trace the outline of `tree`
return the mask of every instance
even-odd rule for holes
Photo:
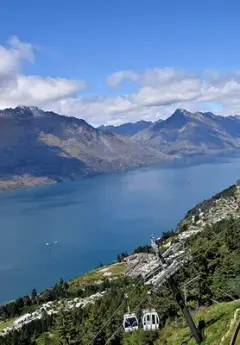
[[[7,309],[5,305],[0,305],[0,321],[3,321],[8,317],[8,313]]]
[[[136,248],[135,249],[133,252],[133,254],[142,253],[151,253],[152,251],[152,247],[148,245],[144,245],[146,246],[139,246]]]
[[[32,300],[35,300],[37,296],[37,292],[35,288],[32,290],[31,296]]]
[[[21,312],[24,307],[24,302],[23,298],[19,298],[15,301],[18,311],[19,316]]]
[[[32,291],[31,296],[32,304],[38,304],[39,300],[36,289],[34,288]]]
[[[7,311],[8,316],[12,317],[18,315],[19,315],[20,311],[15,301],[13,301],[11,302],[6,305]]]
[[[27,306],[31,306],[32,304],[31,297],[30,299],[29,295],[27,295],[23,297],[24,305]]]

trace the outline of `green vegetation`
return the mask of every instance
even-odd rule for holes
[[[20,331],[13,331],[5,337],[0,337],[0,345],[90,345],[105,345],[108,339],[110,345],[170,345],[195,344],[194,340],[190,338],[189,330],[174,299],[167,285],[163,285],[158,292],[150,296],[146,293],[150,288],[137,279],[128,278],[123,275],[126,266],[123,261],[106,267],[100,267],[87,274],[67,282],[61,280],[53,287],[38,295],[34,289],[32,295],[12,302],[0,308],[0,315],[4,315],[8,322],[13,322],[13,317],[24,312],[29,308],[40,307],[42,302],[79,297],[86,297],[97,292],[106,291],[103,297],[88,305],[84,308],[63,309],[54,315],[49,315],[45,312],[43,317],[23,326]],[[240,304],[239,298],[240,294],[240,220],[224,219],[211,226],[206,226],[203,231],[188,239],[186,245],[191,253],[192,259],[175,276],[182,290],[186,282],[195,277],[200,277],[187,287],[187,301],[196,323],[203,331],[205,337],[203,345],[217,345],[229,327],[229,323]],[[132,334],[125,334],[121,326],[123,314],[127,311],[125,292],[129,297],[130,309],[135,312],[140,321],[141,310],[145,308],[154,307],[160,316],[160,330],[155,332],[144,332],[142,328]],[[165,237],[165,244],[176,236],[174,232],[168,232]],[[142,250],[148,252],[149,246],[136,248],[136,252]],[[226,338],[222,345],[227,345],[230,339]],[[232,192],[228,190],[225,195]]]
[[[235,312],[237,308],[240,308],[240,300],[236,301],[230,302],[217,304],[207,307],[200,308],[194,316],[195,322],[199,323],[197,322],[204,320],[206,326],[204,330],[204,336],[206,340],[203,343],[203,345],[219,345],[223,337],[227,332],[230,326],[230,322],[233,318]],[[181,317],[172,322],[168,322],[165,327],[161,331],[159,339],[156,343],[156,345],[172,345],[183,344],[187,342],[188,345],[196,345],[195,341],[191,337],[191,335],[187,326],[184,319]],[[228,345],[232,334],[231,332],[223,341],[222,345]]]
[[[188,329],[184,323],[178,307],[173,299],[167,286],[163,286],[159,291],[150,298],[146,293],[148,289],[146,286],[120,276],[116,281],[104,281],[109,292],[94,304],[82,309],[76,308],[52,317],[47,315],[41,320],[36,320],[32,323],[24,326],[21,332],[14,332],[4,339],[4,345],[21,344],[20,339],[25,334],[25,339],[32,340],[26,344],[48,345],[53,344],[74,344],[87,345],[94,337],[105,322],[113,315],[112,319],[102,330],[94,341],[92,345],[103,345],[122,323],[122,317],[127,308],[124,299],[124,294],[128,292],[131,311],[134,310],[139,318],[142,309],[154,305],[160,316],[161,328],[158,332],[144,332],[140,330],[133,334],[124,334],[121,328],[109,344],[140,344],[149,345],[157,344],[159,336],[165,341],[169,336],[170,344],[180,344],[173,338],[177,334],[178,339],[186,340],[189,335]],[[188,289],[188,298],[189,304],[196,313],[196,321],[204,320],[205,325],[218,314],[219,306],[213,305],[213,301],[224,302],[231,302],[224,305],[229,306],[225,313],[218,322],[227,323],[234,311],[235,305],[231,300],[238,297],[239,291],[237,291],[238,284],[234,284],[234,280],[240,273],[240,253],[239,249],[240,237],[240,222],[236,223],[232,220],[225,220],[207,228],[193,238],[189,239],[188,244],[192,251],[193,259],[176,277],[182,288],[183,283],[197,275],[200,275],[200,279],[194,282]],[[214,324],[204,329],[205,338],[205,344],[213,344],[224,331],[223,326],[218,333],[214,331]],[[82,279],[77,278],[68,284],[72,293],[78,289]],[[91,281],[101,274],[101,268],[90,273]],[[109,269],[116,269],[117,273],[123,268],[123,264],[109,265]],[[86,284],[86,274],[84,280]],[[169,332],[173,333],[170,337]]]
[[[3,321],[0,322],[0,333],[2,332],[4,328],[11,326],[12,326],[13,322],[18,318],[16,317],[12,318],[8,318],[7,320]]]
[[[126,268],[126,264],[122,262],[119,263],[117,263],[107,266],[98,268],[90,272],[76,278],[70,281],[69,284],[71,290],[75,290],[80,287],[78,286],[93,284],[99,281],[102,281],[107,278],[115,278],[120,276],[123,275]]]
[[[122,262],[125,258],[129,256],[130,255],[126,252],[124,252],[122,253],[117,255],[117,262]]]
[[[188,240],[189,245],[192,251],[193,260],[190,264],[185,266],[182,272],[184,272],[185,276],[190,278],[199,274],[200,279],[195,283],[198,284],[198,291],[194,290],[195,296],[200,295],[200,304],[211,304],[213,298],[222,301],[229,300],[228,294],[236,298],[237,298],[240,292],[237,288],[238,286],[233,278],[240,277],[240,218],[238,221],[232,219],[228,220],[223,220],[211,227],[206,227],[204,231]]]
[[[21,297],[13,301],[11,301],[5,305],[0,305],[0,322],[2,321],[6,321],[6,319],[12,318],[16,316],[20,316],[21,314],[26,313],[34,312],[36,309],[38,304],[44,303],[45,299],[44,300],[45,293],[43,293],[39,296],[36,295],[36,291],[34,288],[31,297],[27,295],[23,297]]]
[[[236,184],[235,184],[227,188],[219,193],[215,194],[211,199],[205,200],[199,204],[195,206],[195,207],[188,211],[184,219],[185,220],[191,216],[197,216],[199,208],[200,208],[202,212],[204,212],[211,208],[218,199],[223,198],[234,197],[235,195],[236,188]]]

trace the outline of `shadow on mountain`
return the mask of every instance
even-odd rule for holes
[[[32,136],[29,141],[29,138],[20,142],[15,145],[13,144],[5,148],[0,148],[0,175],[6,178],[16,175],[22,176],[23,175],[28,174],[35,177],[46,177],[50,179],[53,179],[58,182],[62,181],[66,179],[70,180],[80,176],[84,176],[87,172],[87,168],[85,163],[73,157],[67,157],[65,152],[61,149],[57,147],[51,147],[42,142],[37,138]]]

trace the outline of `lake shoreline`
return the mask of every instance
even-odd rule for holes
[[[28,190],[34,188],[50,185],[73,181],[80,181],[86,179],[90,179],[95,177],[104,175],[106,176],[121,173],[125,173],[133,171],[142,170],[156,167],[158,168],[167,169],[178,168],[178,169],[205,164],[209,164],[227,162],[223,160],[229,159],[240,158],[240,152],[223,153],[211,155],[202,155],[186,156],[172,160],[172,161],[158,163],[131,168],[127,168],[122,170],[105,172],[101,173],[93,173],[86,176],[80,176],[76,178],[69,178],[63,179],[59,181],[55,179],[47,177],[36,177],[28,175],[15,175],[12,179],[0,178],[0,195],[4,193],[12,192],[20,190]]]

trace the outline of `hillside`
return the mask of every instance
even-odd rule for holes
[[[195,344],[190,338],[190,334],[182,315],[166,283],[161,285],[150,297],[147,293],[152,285],[143,285],[143,281],[133,273],[124,274],[135,259],[144,266],[148,265],[152,266],[151,247],[137,247],[134,253],[139,253],[128,257],[122,262],[98,268],[89,273],[68,282],[61,280],[52,287],[39,294],[33,289],[31,296],[25,296],[0,307],[0,330],[4,330],[0,339],[0,344],[9,345],[54,345],[61,344],[87,345],[91,344],[98,345],[110,344],[115,345],[161,345],[181,345],[185,342]],[[230,327],[231,320],[237,320],[240,306],[239,302],[240,290],[239,282],[240,270],[239,264],[240,260],[240,223],[235,207],[229,207],[229,201],[232,197],[238,204],[239,186],[235,185],[219,193],[210,200],[204,202],[203,215],[207,215],[205,225],[201,224],[197,232],[193,232],[180,239],[183,234],[189,234],[189,228],[179,230],[175,233],[170,232],[164,235],[165,240],[160,244],[160,250],[170,254],[163,256],[170,260],[168,267],[176,260],[176,247],[183,245],[185,258],[190,257],[175,274],[175,278],[183,292],[186,283],[197,277],[187,288],[187,304],[197,325],[203,329],[204,339],[203,345],[227,345],[232,334],[235,323]],[[153,332],[143,332],[141,326],[138,331],[131,334],[125,334],[122,329],[122,318],[127,308],[124,296],[127,292],[131,309],[140,318],[142,309],[152,307],[156,309],[160,318],[160,330]],[[210,213],[213,218],[217,199],[221,210],[226,206],[228,210],[221,219],[209,218]],[[189,211],[184,220],[190,220],[198,206]],[[124,256],[117,256],[120,261]],[[168,249],[164,248],[168,244]],[[171,252],[175,253],[174,257]]]
[[[6,109],[0,112],[0,153],[1,157],[0,166],[0,188],[4,189],[35,185],[74,179],[105,172],[116,171],[157,163],[167,160],[167,156],[151,148],[141,147],[127,138],[119,137],[108,131],[104,132],[93,127],[83,120],[71,117],[61,116],[52,112],[46,112],[34,107],[18,107],[14,109]]]
[[[237,323],[238,318],[234,321],[234,316],[238,308],[240,312],[240,300],[236,300],[231,302],[215,304],[209,307],[204,307],[199,310],[195,315],[195,320],[205,320],[205,322],[209,324],[206,328],[204,332],[206,339],[203,343],[203,345],[228,345],[230,341],[235,328]],[[175,345],[182,344],[186,341],[188,345],[194,345],[196,344],[194,340],[191,336],[188,328],[184,319],[181,317],[170,323],[163,328],[159,339],[156,343],[156,345]],[[236,345],[240,344],[239,340]],[[240,316],[240,313],[236,314]]]
[[[215,195],[209,200],[205,200],[199,204],[194,207],[193,209],[189,210],[183,220],[179,223],[177,227],[177,231],[181,233],[182,236],[186,236],[187,233],[191,234],[199,231],[205,227],[206,225],[210,226],[215,224],[222,220],[231,218],[236,219],[240,217],[240,186],[239,181],[235,184]]]
[[[100,129],[106,131],[106,130],[119,135],[126,136],[132,136],[141,131],[149,127],[153,123],[150,121],[146,121],[142,120],[135,123],[125,123],[121,125],[117,126],[103,126],[97,127]]]
[[[190,155],[213,155],[225,152],[236,152],[240,147],[240,122],[237,116],[224,117],[215,115],[209,112],[205,113],[198,112],[192,113],[183,109],[177,109],[172,116],[171,116],[164,121],[154,123],[149,127],[133,136],[132,140],[140,144],[147,145],[159,150],[169,155],[192,156]]]

